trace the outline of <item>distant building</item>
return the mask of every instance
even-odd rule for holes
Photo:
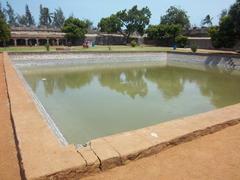
[[[11,38],[9,44],[9,45],[20,46],[33,46],[44,45],[48,43],[51,45],[67,45],[67,40],[65,37],[66,34],[61,31],[60,29],[48,28],[25,27],[12,27],[11,30]],[[96,31],[92,31],[85,35],[85,39],[83,40],[79,40],[78,44],[76,45],[82,45],[84,41],[91,41],[98,45],[120,45],[125,44],[125,39],[123,35],[119,34],[113,34],[101,33]],[[130,37],[134,39],[139,39],[139,36],[134,35]]]
[[[28,28],[22,27],[13,27],[15,28],[11,28],[11,34],[10,45],[18,46],[19,45],[32,46],[43,45],[47,43],[48,43],[51,45],[64,45],[66,44],[65,33],[61,32],[61,30],[60,29],[42,28],[34,28],[36,27],[31,28],[27,27]]]
[[[192,37],[209,37],[209,33],[208,32],[209,28],[208,27],[204,27],[198,28],[199,27],[194,27],[192,28],[191,28],[185,32],[186,35]]]
[[[33,46],[44,45],[48,43],[51,45],[68,45],[67,40],[65,37],[66,34],[59,29],[49,28],[40,27],[42,28],[30,27],[11,27],[11,37],[9,45],[20,46]],[[76,45],[82,45],[84,41],[90,41],[97,45],[122,45],[126,44],[126,40],[123,35],[119,34],[113,34],[101,33],[97,31],[92,31],[85,35],[85,39],[79,41]],[[208,34],[208,28],[192,28],[184,33],[188,38],[188,48],[195,44],[200,48],[207,49],[213,49],[212,43],[211,39]],[[146,34],[142,37],[134,33],[130,38],[135,40],[140,44],[144,43],[149,44],[153,44],[151,45],[158,44],[154,41],[149,41]],[[161,46],[167,45],[167,42],[162,42]]]

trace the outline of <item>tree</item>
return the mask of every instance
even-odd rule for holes
[[[219,27],[218,26],[215,26],[211,27],[208,31],[208,33],[211,38],[212,43],[213,47],[217,48],[221,47],[220,42],[219,35],[218,30],[219,32]]]
[[[30,26],[34,26],[35,25],[35,21],[33,16],[32,15],[28,5],[26,5],[25,8],[25,13],[27,24],[25,25]]]
[[[66,34],[66,38],[72,42],[74,44],[79,40],[84,38],[84,37],[87,32],[88,28],[88,23],[87,25],[86,21],[83,21],[77,18],[71,17],[69,17],[64,23],[64,25],[62,29]]]
[[[93,22],[88,19],[85,19],[85,21],[88,27],[88,30],[91,30],[93,27]]]
[[[7,2],[6,5],[6,9],[5,10],[7,15],[8,23],[10,26],[15,26],[16,24],[16,18],[14,10],[11,5]]]
[[[128,42],[129,42],[130,35],[136,32],[137,33],[141,35],[143,35],[146,27],[149,23],[150,21],[151,13],[147,6],[145,7],[139,10],[138,10],[137,6],[133,6],[130,10],[127,11],[126,9],[118,12],[106,18],[102,18],[98,26],[99,27],[101,32],[114,33],[121,33],[125,38],[127,43]]]
[[[4,10],[2,7],[1,1],[0,3],[0,18],[4,18],[2,19],[6,20],[6,18]]]
[[[228,10],[227,9],[223,9],[221,12],[220,16],[219,14],[220,18],[219,18],[221,22],[222,18],[228,15]]]
[[[171,43],[175,44],[176,42],[176,38],[180,35],[181,35],[182,30],[182,26],[178,24],[159,24],[161,25],[157,25],[149,26],[149,27],[146,32],[147,32],[148,38],[152,39],[153,40],[157,40],[162,41],[160,40],[165,40],[165,41],[170,39],[171,41]]]
[[[102,18],[99,23],[98,25],[98,29],[99,28],[101,32],[112,33],[116,33],[121,31],[122,24],[119,18],[115,15],[111,15],[110,17]]]
[[[148,38],[152,40],[156,40],[163,36],[165,33],[163,29],[162,31],[159,27],[159,25],[149,25],[149,26],[146,31],[147,35]]]
[[[40,13],[39,22],[39,26],[43,26],[50,27],[52,22],[52,15],[47,7],[42,7],[44,6],[40,5]]]
[[[53,26],[57,28],[62,28],[64,24],[65,19],[64,14],[61,8],[58,8],[57,10],[56,8],[53,14]]]
[[[17,15],[17,21],[19,26],[27,26],[28,22],[27,17],[24,15]]]
[[[6,40],[7,42],[10,38],[10,28],[8,24],[6,22],[3,17],[0,17],[0,41],[3,42],[4,47],[6,44]]]
[[[137,6],[133,6],[130,10],[127,11],[126,9],[121,11],[117,12],[116,16],[121,22],[122,28],[121,26],[120,33],[126,38],[126,42],[129,42],[130,35],[134,33],[135,32],[140,33],[138,34],[143,35],[146,27],[149,24],[151,16],[151,12],[148,7],[145,7],[139,10],[138,10]]]
[[[201,25],[203,26],[207,25],[208,26],[212,26],[212,19],[213,19],[209,14],[202,20]]]
[[[168,37],[171,38],[174,44],[176,43],[176,37],[180,35],[181,33],[182,28],[180,24],[173,24],[169,25],[166,25],[165,30]]]
[[[172,6],[166,11],[166,15],[165,15],[161,17],[161,22],[159,23],[164,24],[180,24],[184,29],[188,29],[190,27],[190,23],[189,18],[187,15],[187,12],[182,9],[178,8],[174,6]]]
[[[236,1],[230,8],[227,14],[226,14],[220,18],[219,26],[211,28],[209,31],[213,44],[214,47],[219,48],[223,47],[227,48],[231,48],[234,47],[238,40],[240,40],[240,0],[236,0]]]
[[[33,26],[35,25],[35,21],[33,16],[32,15],[28,5],[26,5],[25,8],[25,14],[23,15],[17,15],[16,19],[18,23],[19,26],[26,26],[28,27]]]
[[[236,33],[234,30],[234,25],[233,21],[230,16],[226,16],[224,17],[223,17],[219,25],[219,27],[214,27],[210,28],[209,33],[211,37],[212,41],[214,47],[219,48],[223,47],[226,48],[230,48],[234,46],[236,42]]]
[[[240,39],[240,0],[236,0],[236,2],[231,6],[229,11],[229,15],[232,19],[234,26],[235,31],[237,35],[238,39]]]

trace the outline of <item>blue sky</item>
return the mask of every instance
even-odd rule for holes
[[[89,19],[94,22],[94,25],[96,25],[102,17],[106,17],[115,12],[126,8],[129,9],[134,5],[138,5],[140,7],[148,6],[152,12],[152,16],[151,21],[152,24],[158,24],[160,20],[160,16],[163,15],[168,8],[173,5],[185,9],[190,17],[191,24],[199,25],[202,19],[208,14],[215,18],[213,20],[214,24],[217,24],[219,15],[222,9],[229,8],[231,4],[235,3],[235,0],[9,0],[9,3],[13,6],[17,13],[21,14],[24,13],[24,8],[26,3],[28,4],[36,20],[38,21],[39,9],[39,5],[42,4],[48,7],[52,10],[56,8],[61,7],[63,10],[66,17],[72,14],[76,17],[84,19]],[[7,0],[0,0],[4,6],[6,1]]]

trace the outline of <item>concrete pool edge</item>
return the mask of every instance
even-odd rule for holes
[[[215,132],[227,127],[239,123],[240,119],[240,104],[235,105],[193,116],[137,130],[114,135],[97,139],[91,141],[89,146],[83,148],[77,149],[72,145],[66,147],[61,146],[52,132],[39,113],[31,97],[26,90],[21,80],[18,76],[6,53],[4,55],[4,61],[9,94],[12,107],[13,118],[16,125],[16,130],[25,171],[28,179],[41,179],[53,177],[64,177],[75,178],[83,176],[87,174],[111,168],[116,166],[125,164],[130,161],[156,153],[168,148],[184,142],[189,141],[201,136]]]
[[[72,172],[76,175],[82,174],[87,171],[86,164],[83,158],[79,155],[75,149],[74,145],[65,146],[65,147],[60,144],[38,111],[31,97],[26,90],[11,63],[6,53],[4,53],[4,63],[7,81],[8,83],[8,90],[10,101],[12,114],[15,125],[22,161],[25,173],[27,179],[40,179],[46,177],[49,175],[54,174],[53,177],[57,173],[59,177],[71,176]]]
[[[47,123],[50,128],[54,133],[57,138],[62,145],[68,145],[68,144],[67,140],[66,140],[61,132],[56,125],[53,120],[50,116],[49,114],[39,100],[25,80],[21,72],[16,68],[15,69],[15,70],[18,76],[22,82],[24,86],[29,93],[29,94],[32,98],[44,120],[46,120]]]

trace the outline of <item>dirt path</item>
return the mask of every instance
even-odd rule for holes
[[[230,127],[214,134],[208,135],[187,143],[179,145],[153,156],[148,157],[128,164],[90,177],[85,178],[84,180],[157,180],[161,179],[166,180],[193,179],[210,180],[224,180],[228,179],[235,180],[240,179],[240,125],[235,125],[237,126]]]
[[[5,76],[3,67],[3,63],[2,54],[0,54],[0,179],[3,180],[19,180],[21,179],[20,175],[20,171],[18,163],[17,153],[12,126],[10,115],[9,104],[7,94],[6,84],[5,80]]]

